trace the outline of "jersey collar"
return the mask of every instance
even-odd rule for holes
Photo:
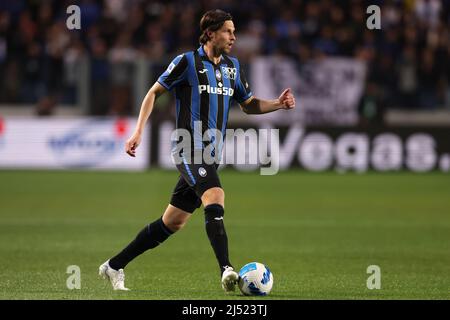
[[[197,50],[199,54],[202,58],[204,60],[206,60],[214,64],[214,62],[210,60],[205,51],[204,50],[203,45],[200,45],[200,46]],[[220,58],[220,60],[218,64],[219,66],[223,61],[223,55],[221,55]]]

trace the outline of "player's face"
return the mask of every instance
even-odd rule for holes
[[[228,20],[224,22],[222,27],[218,30],[213,33],[211,38],[213,46],[220,52],[225,52],[223,53],[229,54],[236,39],[234,32],[235,32],[234,24],[232,20]]]

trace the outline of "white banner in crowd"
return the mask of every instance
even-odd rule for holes
[[[135,119],[103,119],[89,118],[67,119],[48,119],[0,118],[0,168],[76,169],[108,169],[143,170],[149,167],[149,130],[145,131],[142,142],[134,159],[125,153],[125,142],[132,132],[135,124]]]
[[[296,97],[297,108],[293,111],[272,113],[265,115],[258,116],[258,122],[265,121],[280,124],[286,124],[301,123],[305,125],[322,125],[326,124],[347,126],[357,124],[358,118],[358,105],[364,89],[366,73],[366,67],[364,63],[355,59],[341,58],[328,58],[314,62],[309,62],[301,65],[292,60],[275,57],[259,57],[251,64],[250,81],[254,95],[266,99],[272,99],[279,96],[283,89],[291,87]]]

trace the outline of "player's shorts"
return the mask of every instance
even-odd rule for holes
[[[170,203],[172,205],[187,212],[192,213],[202,205],[201,197],[206,190],[216,187],[221,187],[220,179],[217,172],[218,164],[192,164],[182,163],[176,166],[180,173],[180,177],[174,189]]]

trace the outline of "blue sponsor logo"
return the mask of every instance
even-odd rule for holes
[[[48,141],[48,145],[58,159],[64,166],[85,168],[95,166],[109,159],[118,151],[123,149],[124,140],[122,136],[114,132],[114,123],[110,121],[93,121],[85,124],[72,130],[57,136],[52,136]]]

